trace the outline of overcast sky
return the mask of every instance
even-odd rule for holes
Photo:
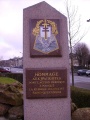
[[[23,9],[27,7],[31,6],[42,1],[42,0],[0,0],[0,60],[3,59],[9,59],[15,57],[21,57],[23,53],[22,54],[23,50]],[[87,19],[90,19],[90,0],[71,0],[73,5],[76,6],[78,6],[78,12],[81,16],[83,22],[82,22],[85,29],[90,28],[90,26],[90,22],[86,22]],[[62,13],[65,15],[66,13],[65,7],[64,0],[44,0],[45,1]],[[89,30],[87,34],[82,40],[81,42],[82,42],[86,43],[90,48],[90,29]]]

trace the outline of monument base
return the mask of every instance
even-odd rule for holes
[[[24,108],[25,114],[24,113],[25,120],[70,120],[70,100],[68,98],[60,99],[62,98],[58,99],[60,98],[55,98],[53,99],[31,99],[33,100],[28,99],[30,100],[26,99],[27,100],[23,99],[25,100],[24,104]]]

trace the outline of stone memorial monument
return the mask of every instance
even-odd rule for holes
[[[67,20],[65,16],[59,12],[54,8],[45,2],[44,1],[30,7],[24,9],[23,12],[23,58],[24,72],[23,77],[24,97],[24,120],[69,120],[71,119],[70,100],[70,91],[69,70],[69,56],[68,39],[67,24]]]

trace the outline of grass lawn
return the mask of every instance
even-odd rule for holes
[[[8,77],[0,77],[0,83],[5,84],[11,84],[16,82],[16,80]]]

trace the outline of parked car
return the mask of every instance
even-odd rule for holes
[[[9,70],[2,68],[0,68],[0,73],[11,73]]]
[[[77,74],[80,75],[86,75],[86,71],[89,69],[81,69],[77,71]]]
[[[88,76],[90,75],[90,70],[87,70],[86,73],[87,77]]]

